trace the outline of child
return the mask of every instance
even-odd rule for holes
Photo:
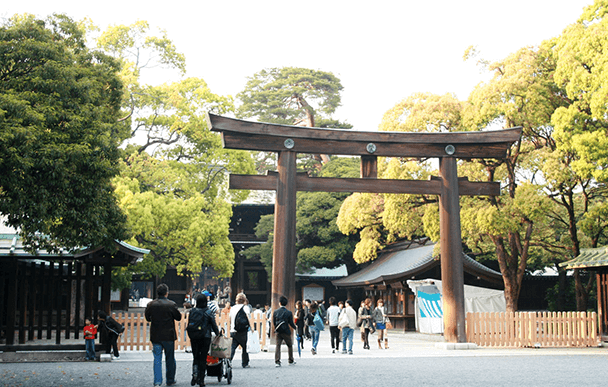
[[[97,332],[98,326],[92,324],[90,319],[86,317],[85,322],[85,326],[83,330],[84,331],[86,354],[86,360],[95,360],[95,339]]]

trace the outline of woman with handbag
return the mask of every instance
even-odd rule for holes
[[[297,328],[296,332],[298,344],[304,350],[304,343],[305,334],[304,336],[305,317],[305,313],[303,307],[302,301],[297,301],[295,305],[296,308],[294,316],[295,324]]]
[[[220,333],[214,315],[208,307],[208,301],[207,296],[200,294],[196,300],[196,307],[190,310],[187,329],[188,336],[190,337],[193,357],[192,376],[191,385],[193,386],[198,383],[199,386],[204,386],[204,379],[206,372],[207,359],[212,339],[211,331],[213,331],[217,337]]]
[[[370,349],[369,342],[369,335],[373,328],[373,323],[371,313],[371,298],[366,298],[360,309],[359,317],[361,322],[361,327],[360,325],[361,333],[361,338],[364,344],[363,349]]]
[[[388,318],[386,315],[386,310],[383,299],[379,298],[377,302],[377,305],[373,312],[372,316],[375,323],[378,334],[378,343],[379,349],[382,349],[382,344],[383,338],[385,343],[385,349],[388,349],[388,342],[386,322],[387,322]]]
[[[310,306],[309,312],[306,316],[305,320],[308,327],[310,331],[312,338],[312,347],[311,351],[313,355],[317,355],[317,346],[319,341],[320,331],[316,325],[314,320],[318,315],[318,306],[317,302],[313,301]]]

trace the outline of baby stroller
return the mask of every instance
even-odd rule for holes
[[[226,358],[220,358],[207,355],[207,361],[206,376],[217,376],[218,382],[222,382],[222,378],[226,378],[227,384],[231,384],[232,378],[232,368],[230,359]]]

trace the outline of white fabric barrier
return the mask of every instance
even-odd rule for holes
[[[409,287],[416,296],[415,307],[415,318],[417,331],[424,333],[443,333],[443,318],[441,292],[442,294],[442,284],[440,280],[428,279],[423,280],[408,280],[407,282]],[[504,291],[467,285],[464,285],[465,307],[465,313],[474,312],[502,312],[506,311],[506,301],[504,297]],[[429,305],[432,305],[432,309],[429,309]]]

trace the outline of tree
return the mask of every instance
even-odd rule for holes
[[[561,35],[552,42],[556,58],[555,82],[565,89],[569,104],[556,110],[552,117],[552,122],[555,127],[555,137],[559,148],[566,151],[574,151],[578,156],[572,167],[583,177],[593,177],[602,182],[608,181],[608,136],[606,132],[608,128],[608,96],[605,91],[608,87],[608,58],[606,54],[608,47],[606,36],[608,32],[608,0],[596,0],[594,4],[587,7],[577,22],[567,27]]]
[[[55,15],[44,21],[30,16],[13,17],[0,30],[0,213],[7,217],[7,224],[19,229],[25,243],[32,249],[45,248],[51,250],[81,246],[113,246],[113,239],[126,239],[125,218],[118,206],[110,180],[119,172],[120,143],[125,137],[125,125],[119,123],[122,89],[118,63],[110,57],[86,47],[83,32],[72,20],[63,15]]]
[[[356,235],[345,236],[339,230],[336,223],[336,219],[342,203],[349,194],[343,193],[313,192],[299,192],[297,198],[296,229],[297,269],[302,273],[314,267],[319,268],[325,267],[332,268],[345,264],[349,273],[353,273],[357,265],[352,255],[357,239]],[[256,228],[256,237],[267,240],[267,242],[244,250],[243,255],[250,259],[260,259],[269,274],[272,270],[274,215],[262,216]],[[359,173],[359,164],[356,158],[339,158],[335,157],[322,168],[321,175],[325,177],[357,177]]]
[[[131,269],[149,276],[164,275],[167,265],[174,265],[181,275],[200,272],[203,266],[211,266],[224,277],[232,276],[234,264],[234,252],[228,238],[231,209],[228,199],[238,202],[246,197],[247,193],[241,191],[229,192],[226,187],[227,173],[253,173],[253,164],[250,153],[223,149],[220,136],[210,131],[206,119],[206,112],[225,114],[234,110],[232,99],[213,94],[202,78],[187,78],[176,82],[158,85],[141,85],[140,80],[141,72],[152,66],[160,65],[183,72],[185,68],[185,60],[162,30],[157,36],[146,22],[138,22],[130,26],[114,26],[100,36],[98,43],[107,52],[118,56],[123,66],[123,78],[127,86],[123,119],[130,122],[132,139],[125,151],[121,176],[116,179],[117,192],[134,236],[133,243],[151,250],[150,254]]]
[[[262,122],[313,127],[351,128],[351,124],[341,123],[330,118],[340,104],[342,87],[339,79],[329,72],[301,68],[285,67],[265,69],[253,75],[248,81],[244,90],[236,96],[243,103],[237,110],[237,117],[245,119],[255,119]],[[325,163],[329,161],[329,155],[318,155],[314,158],[320,163]]]

